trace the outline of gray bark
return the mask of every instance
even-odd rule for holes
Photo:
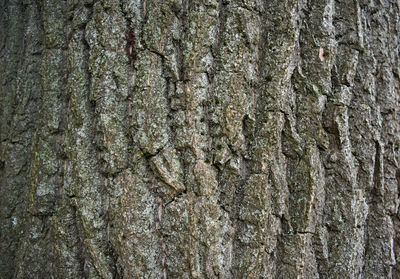
[[[400,278],[400,229],[399,224],[400,146],[400,2],[396,0],[101,0],[38,1],[33,0],[0,0],[0,278]]]

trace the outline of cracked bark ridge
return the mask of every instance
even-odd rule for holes
[[[400,2],[393,0],[290,0],[286,1],[212,0],[200,1],[178,0],[112,0],[58,1],[0,0],[0,188],[0,278],[400,278],[400,215],[399,211],[400,161],[400,110]]]

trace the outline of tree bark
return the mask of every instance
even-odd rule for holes
[[[0,5],[0,187],[0,278],[400,278],[400,229],[399,224],[400,146],[400,2],[395,0],[96,0],[69,1],[1,0]]]

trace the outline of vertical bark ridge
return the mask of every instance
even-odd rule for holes
[[[29,187],[25,186],[30,184],[30,166],[32,159],[31,150],[39,113],[38,108],[42,94],[40,83],[40,72],[43,47],[42,43],[43,31],[41,24],[40,8],[37,4],[26,5],[19,1],[1,1],[2,16],[1,37],[2,44],[0,53],[1,73],[1,91],[0,98],[2,105],[0,111],[1,118],[0,131],[0,169],[2,194],[0,200],[1,209],[0,214],[1,223],[0,248],[2,256],[0,260],[0,277],[12,276],[17,268],[17,265],[10,265],[10,262],[16,262],[18,257],[18,247],[23,244],[22,238],[27,220],[26,207],[29,203]]]
[[[363,262],[364,230],[366,214],[366,205],[363,193],[363,187],[357,180],[356,172],[357,164],[354,155],[352,143],[350,139],[351,123],[351,105],[355,75],[358,62],[358,49],[362,43],[359,37],[359,15],[357,2],[348,3],[337,1],[335,5],[335,13],[334,24],[336,28],[335,37],[337,41],[337,51],[334,58],[336,63],[332,70],[332,92],[328,97],[325,118],[325,128],[329,135],[329,152],[325,153],[324,164],[326,171],[327,191],[326,215],[325,219],[328,239],[328,249],[330,253],[322,266],[325,278],[333,272],[342,276],[360,277]],[[349,251],[350,243],[355,243],[351,246]],[[344,212],[348,213],[345,217]]]
[[[294,73],[291,79],[293,83],[294,94],[287,119],[290,128],[285,133],[285,150],[289,147],[298,151],[287,156],[287,182],[290,193],[288,203],[289,219],[285,226],[281,247],[284,260],[281,269],[283,273],[282,278],[286,276],[292,277],[299,273],[301,277],[314,278],[318,276],[318,247],[322,246],[318,239],[321,232],[322,214],[322,207],[325,201],[325,189],[324,172],[321,162],[321,152],[327,148],[327,136],[322,126],[321,120],[326,101],[326,96],[330,91],[330,69],[332,65],[332,54],[336,50],[332,39],[333,33],[332,18],[333,12],[333,1],[308,1],[303,3],[299,3],[298,10],[301,16],[296,19],[299,25],[298,44],[298,55],[299,61],[295,66]]]
[[[399,96],[395,94],[396,80],[393,75],[392,66],[394,61],[389,53],[399,47],[395,44],[391,45],[392,40],[398,40],[397,36],[389,35],[383,39],[379,34],[386,33],[398,28],[398,6],[388,1],[378,3],[361,3],[364,14],[368,19],[364,21],[365,27],[370,26],[374,29],[366,31],[366,47],[372,52],[371,56],[375,59],[374,67],[374,85],[370,92],[377,105],[371,109],[371,123],[373,130],[372,136],[375,144],[375,150],[373,182],[373,186],[370,190],[368,223],[366,236],[368,240],[366,249],[364,273],[367,277],[372,271],[383,277],[389,277],[393,276],[392,266],[396,264],[396,257],[394,249],[395,229],[391,216],[398,208],[398,186],[395,178],[398,167],[393,159],[398,156],[393,148],[393,143],[398,141],[399,134],[395,130],[392,119],[398,117],[397,105]],[[382,46],[389,46],[383,50]],[[387,195],[392,196],[389,200]],[[380,17],[384,12],[385,16]]]
[[[63,29],[65,25],[65,19],[62,15],[66,9],[65,5],[53,5],[44,2],[41,8],[38,3],[32,3],[27,10],[34,14],[31,17],[31,23],[38,24],[42,29],[44,40],[43,45],[42,62],[40,66],[41,78],[40,82],[42,94],[39,106],[39,117],[36,122],[34,141],[32,148],[32,155],[35,159],[30,162],[30,178],[29,201],[27,207],[24,233],[18,253],[18,260],[27,263],[28,270],[20,267],[16,270],[15,278],[24,278],[31,275],[41,277],[52,269],[52,265],[45,265],[46,260],[55,256],[55,242],[51,241],[53,237],[52,226],[57,214],[56,210],[59,196],[62,186],[62,163],[59,155],[63,152],[59,147],[62,140],[62,106],[65,105],[64,88],[65,71],[63,67],[65,56],[66,35]]]

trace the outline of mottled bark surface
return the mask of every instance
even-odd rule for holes
[[[400,222],[399,217],[400,147],[400,2],[395,0],[89,0],[0,0],[0,278],[400,278]]]

